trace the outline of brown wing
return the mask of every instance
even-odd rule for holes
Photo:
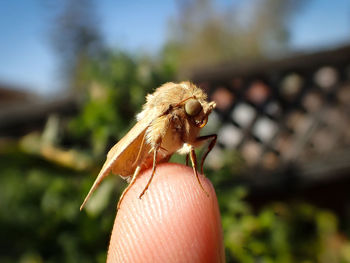
[[[135,169],[137,164],[135,162],[145,134],[146,130],[150,122],[145,119],[136,123],[130,131],[115,145],[111,149],[107,154],[107,158],[93,185],[90,190],[80,208],[80,210],[82,209],[92,194],[96,189],[101,182],[109,173],[111,171],[122,176],[127,176],[132,175]],[[149,146],[144,146],[141,153],[145,153],[149,147]]]

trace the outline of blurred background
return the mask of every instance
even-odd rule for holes
[[[233,0],[121,1],[99,0],[49,1],[39,0],[14,1],[0,3],[0,262],[104,262],[116,209],[116,203],[126,183],[117,176],[110,176],[98,189],[83,212],[79,212],[79,207],[104,162],[106,153],[135,123],[134,117],[145,101],[145,95],[165,82],[191,80],[204,89],[217,104],[216,108],[202,134],[218,133],[218,142],[206,163],[205,172],[216,187],[222,216],[227,262],[350,262],[350,2],[346,0],[327,1],[323,0]],[[172,161],[185,163],[184,157],[174,155]]]

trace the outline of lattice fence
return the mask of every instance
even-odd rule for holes
[[[222,157],[226,149],[237,149],[243,157],[249,167],[263,171],[272,171],[291,163],[295,163],[310,173],[315,172],[319,174],[330,166],[343,169],[350,167],[349,151],[350,141],[350,47],[345,47],[337,50],[308,55],[294,57],[278,61],[255,64],[249,63],[242,65],[227,64],[198,71],[193,76],[193,80],[209,93],[211,99],[217,101],[217,107],[208,124],[208,131],[216,131],[218,135],[218,143],[212,154],[209,163],[213,168],[220,168]],[[320,160],[330,161],[320,171]]]

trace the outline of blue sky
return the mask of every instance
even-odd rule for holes
[[[291,47],[298,49],[312,49],[321,47],[334,46],[350,42],[350,0],[336,0],[332,1],[328,0],[311,0],[294,18],[290,23],[291,37]]]
[[[17,86],[22,86],[36,92],[43,94],[57,93],[60,86],[57,56],[51,46],[49,35],[50,27],[53,21],[52,16],[56,11],[55,6],[44,0],[13,0],[0,2],[0,82]],[[98,0],[97,10],[101,23],[102,32],[109,45],[121,47],[133,51],[145,51],[156,52],[163,44],[167,36],[167,30],[169,18],[177,14],[176,0],[151,1],[141,0],[137,1],[119,0]],[[290,45],[295,50],[313,50],[341,45],[350,42],[350,0],[310,0],[300,12],[294,16],[290,23],[291,39]],[[227,0],[217,0],[216,5],[221,8],[231,2]]]

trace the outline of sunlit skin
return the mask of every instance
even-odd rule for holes
[[[120,209],[117,213],[109,245],[107,263],[126,262],[140,263],[149,262],[155,263],[162,262],[169,262],[214,263],[225,262],[222,230],[219,209],[214,189],[210,181],[201,174],[199,176],[203,186],[209,197],[204,194],[193,175],[192,169],[184,165],[172,163],[162,163],[157,166],[157,173],[147,193],[140,202],[138,197],[151,176],[151,168],[140,173],[138,179],[125,197]]]

